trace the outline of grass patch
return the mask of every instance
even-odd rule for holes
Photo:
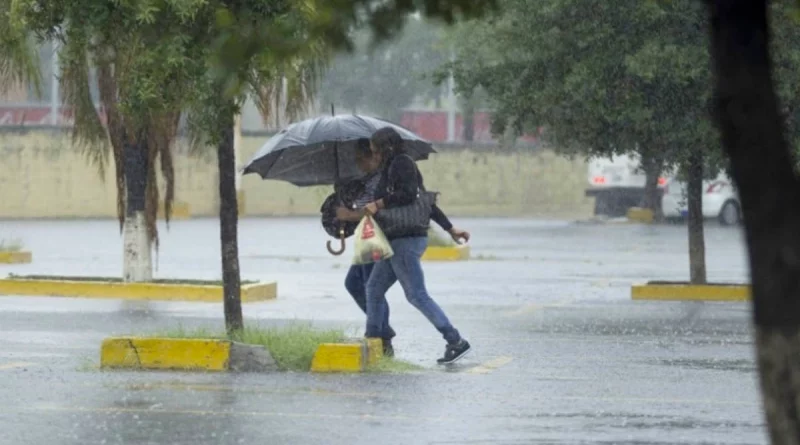
[[[8,278],[23,280],[61,281],[79,281],[105,283],[122,283],[125,281],[121,278],[115,277],[99,277],[77,276],[36,275],[21,275],[9,274]],[[181,279],[155,279],[145,283],[184,285],[219,286],[223,284],[221,280],[203,280]],[[240,285],[257,284],[257,281],[246,280],[242,280]]]
[[[231,340],[247,344],[262,345],[269,351],[275,360],[280,370],[287,371],[308,371],[318,346],[323,343],[335,343],[344,341],[346,335],[340,330],[319,330],[307,325],[292,325],[287,327],[275,328],[261,328],[257,327],[247,328],[243,331],[232,336]],[[194,338],[223,339],[228,338],[225,334],[202,328],[189,330],[181,327],[161,333],[160,336],[171,338]]]
[[[4,239],[0,239],[0,252],[17,252],[21,251],[24,245],[21,240],[17,239],[9,239],[11,240]]]
[[[369,366],[368,368],[368,372],[384,373],[406,373],[424,370],[424,368],[415,364],[394,358],[386,357],[381,357],[376,363]]]

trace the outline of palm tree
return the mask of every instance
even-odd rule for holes
[[[12,0],[0,0],[0,56],[0,91],[7,92],[13,87],[21,85],[32,85],[38,95],[42,89],[42,82],[37,49],[35,43],[26,30],[23,22],[11,19]]]
[[[180,11],[164,10],[154,11],[146,4],[121,4],[117,2],[52,2],[20,3],[12,11],[9,0],[3,0],[0,4],[7,13],[0,19],[1,47],[6,65],[0,66],[19,78],[39,67],[27,60],[21,44],[34,36],[40,41],[58,41],[61,48],[59,55],[60,85],[64,103],[74,113],[73,140],[103,177],[110,158],[114,161],[117,193],[117,213],[124,241],[124,280],[129,281],[148,281],[152,279],[151,248],[159,248],[156,222],[160,192],[157,185],[157,164],[166,183],[164,195],[165,213],[168,223],[174,198],[174,170],[171,147],[175,139],[189,84],[187,80],[201,67],[199,40],[206,37],[180,35],[181,25],[193,19]],[[95,104],[90,93],[90,81],[96,82],[99,92],[99,104]],[[92,68],[96,71],[96,79],[92,80]]]

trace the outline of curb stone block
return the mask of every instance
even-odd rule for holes
[[[422,257],[422,260],[427,261],[459,261],[468,260],[470,257],[470,245],[461,245],[459,246],[448,247],[436,246],[429,246],[425,251]]]
[[[725,284],[716,284],[694,285],[686,283],[672,283],[654,282],[640,285],[631,286],[631,300],[679,301],[693,301],[742,302],[750,300],[751,291],[749,285]]]
[[[31,296],[47,296],[136,300],[192,301],[199,302],[223,302],[223,290],[221,285],[213,284],[190,284],[151,282],[137,283],[127,283],[119,281],[101,281],[54,279],[33,279],[20,277],[14,278],[0,279],[0,295]],[[247,284],[240,287],[242,303],[269,300],[277,298],[277,282]]]
[[[0,254],[0,264],[27,264],[32,262],[32,253],[28,251],[2,251]]]
[[[208,371],[266,372],[276,370],[277,366],[273,358],[264,347],[256,345],[246,345],[225,340],[124,337],[112,337],[104,340],[101,347],[101,368],[114,369],[153,370]]]
[[[382,340],[378,338],[371,338],[360,340],[353,340],[347,343],[326,343],[320,345],[314,355],[312,362],[311,371],[320,373],[333,372],[337,372],[354,373],[366,371],[368,366],[377,362],[383,355]]]
[[[654,213],[652,210],[644,208],[633,207],[628,209],[626,216],[629,221],[637,223],[652,224],[654,221]]]

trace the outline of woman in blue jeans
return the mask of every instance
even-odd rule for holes
[[[358,141],[356,146],[355,157],[358,166],[367,176],[362,179],[363,185],[363,192],[353,201],[353,210],[341,207],[336,210],[336,218],[342,221],[359,221],[364,215],[364,207],[369,203],[374,201],[381,177],[382,157],[372,152],[369,139],[364,138]],[[345,287],[360,308],[367,314],[367,304],[366,285],[374,267],[375,263],[360,265],[351,265],[345,279]],[[456,242],[462,239],[469,240],[469,232],[454,228],[444,213],[437,206],[432,213],[432,219],[445,230],[449,232]],[[387,302],[383,313],[384,325],[382,338],[384,355],[393,356],[394,352],[392,341],[396,334],[389,324],[389,307]]]
[[[385,315],[388,309],[385,294],[396,281],[400,282],[408,301],[422,313],[443,336],[447,343],[444,355],[436,361],[441,364],[450,364],[462,358],[471,349],[470,345],[451,323],[443,311],[427,292],[420,258],[428,246],[427,229],[411,229],[406,232],[389,238],[394,253],[393,257],[375,264],[366,286],[367,302],[367,314],[366,337],[386,338],[389,327]],[[370,214],[378,214],[383,209],[405,206],[413,203],[420,190],[424,190],[423,178],[414,161],[409,156],[403,156],[403,140],[395,130],[387,127],[376,131],[371,138],[371,150],[381,163],[382,173],[373,202],[366,204],[365,211]],[[468,234],[449,225],[449,232],[454,239],[468,239]],[[435,205],[431,214],[434,219],[447,219]]]

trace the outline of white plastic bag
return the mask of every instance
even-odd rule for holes
[[[354,232],[355,240],[353,264],[360,265],[381,261],[392,257],[394,253],[388,240],[380,227],[371,216],[367,215],[359,223]]]

